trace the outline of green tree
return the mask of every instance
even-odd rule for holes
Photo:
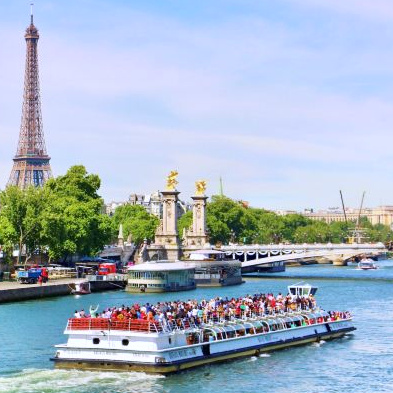
[[[296,242],[295,235],[297,229],[308,225],[312,225],[313,221],[299,214],[289,214],[282,217],[284,229],[283,230],[283,235],[286,240],[290,242]]]
[[[206,217],[209,239],[210,244],[224,243],[222,244],[228,243],[231,239],[231,231],[227,224],[221,221],[214,215],[207,214],[207,219]]]
[[[284,240],[284,232],[285,228],[284,223],[282,218],[273,212],[268,211],[263,209],[251,209],[251,211],[257,224],[257,230],[255,236],[255,242],[261,244],[278,243]]]
[[[123,234],[126,238],[131,234],[134,243],[139,244],[143,242],[145,238],[148,239],[154,239],[156,229],[159,224],[159,219],[154,215],[147,213],[143,206],[126,204],[117,208],[112,218],[112,232],[113,236],[116,236],[118,232],[120,224],[123,224]]]
[[[183,237],[184,229],[189,229],[192,224],[193,214],[192,210],[188,211],[179,218],[177,223],[178,227],[178,231],[179,235],[181,238]]]
[[[218,242],[227,243],[230,241],[239,241],[243,227],[241,219],[243,217],[245,208],[231,199],[224,196],[212,196],[211,202],[207,204],[207,223],[209,234],[210,242],[214,244]]]
[[[330,223],[329,227],[330,235],[330,241],[333,243],[341,243],[346,242],[349,236],[349,232],[354,229],[354,224],[351,222],[339,221],[334,222]]]
[[[26,248],[26,261],[30,258],[33,252],[39,247],[41,242],[42,214],[47,198],[47,193],[41,188],[30,187],[25,190],[22,190],[14,186],[10,186],[0,193],[0,239],[5,248],[8,253],[12,252],[14,245],[18,245],[18,264],[21,260],[21,252],[24,245]]]
[[[322,221],[313,221],[307,225],[298,227],[295,231],[294,237],[298,242],[315,243],[313,242],[322,243],[327,243],[329,240],[329,226],[326,222]]]
[[[93,255],[100,251],[111,238],[111,225],[110,218],[103,214],[103,201],[97,193],[100,186],[100,180],[97,175],[89,174],[83,166],[73,166],[67,171],[66,175],[51,179],[45,184],[44,189],[49,195],[48,201],[42,215],[42,243],[48,248],[50,258],[66,257],[71,254],[77,253],[83,255]]]

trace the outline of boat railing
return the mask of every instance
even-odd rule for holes
[[[284,318],[298,317],[307,324],[323,323],[333,319],[326,315],[319,315],[321,311],[315,310],[304,310],[301,312],[293,312],[269,314],[256,312],[250,313],[244,313],[241,315],[223,315],[200,319],[198,318],[181,318],[170,320],[154,321],[150,321],[142,319],[126,319],[122,320],[103,318],[69,318],[66,330],[117,330],[141,332],[154,333],[192,330],[197,329],[206,325],[210,326],[219,325],[234,325],[243,324],[248,322],[269,321],[285,328]],[[335,318],[344,319],[352,318],[346,313],[335,313]]]
[[[156,321],[150,321],[138,319],[120,320],[113,320],[105,318],[70,318],[68,322],[66,330],[120,330],[151,333],[154,332],[160,332],[164,331],[163,326],[160,322]]]

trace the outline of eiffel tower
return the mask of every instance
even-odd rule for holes
[[[37,47],[39,36],[38,31],[33,22],[33,12],[31,9],[31,24],[26,28],[25,38],[27,47],[24,86],[24,91],[22,111],[22,118],[18,145],[16,154],[13,159],[14,162],[7,186],[13,185],[23,189],[32,186],[40,187],[52,176],[50,164],[49,165],[50,158],[46,151],[43,131],[40,96]]]

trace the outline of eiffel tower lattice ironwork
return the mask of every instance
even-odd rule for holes
[[[52,176],[50,164],[50,158],[46,151],[43,131],[40,96],[37,47],[39,36],[37,28],[33,25],[33,13],[31,13],[31,23],[26,30],[25,37],[27,47],[26,56],[26,63],[24,85],[24,90],[21,125],[17,150],[16,154],[13,159],[14,163],[7,186],[8,185],[14,185],[24,189],[31,185],[36,186],[41,186]]]

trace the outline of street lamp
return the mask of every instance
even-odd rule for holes
[[[230,232],[231,234],[231,243],[235,243],[235,232],[232,228]]]

